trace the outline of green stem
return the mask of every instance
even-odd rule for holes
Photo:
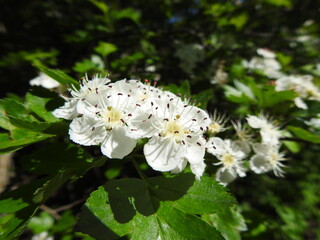
[[[136,161],[132,158],[132,162],[136,169],[141,179],[142,179],[147,182],[148,182],[148,179],[143,173],[140,169]]]

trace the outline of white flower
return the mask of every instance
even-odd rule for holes
[[[273,79],[278,78],[279,78],[284,75],[283,74],[280,70],[281,70],[281,66],[279,62],[275,59],[276,56],[272,51],[265,49],[258,48],[257,53],[262,57],[254,57],[249,61],[243,61],[243,66],[249,69],[254,70],[259,70],[263,73],[268,77]]]
[[[84,79],[83,78],[81,82],[80,89],[78,90],[71,90],[70,93],[72,95],[73,99],[77,99],[77,112],[83,115],[86,110],[86,107],[88,104],[93,106],[98,104],[99,102],[99,96],[103,95],[107,95],[107,91],[111,88],[112,88],[112,84],[109,84],[111,80],[106,77],[102,77],[98,75],[94,75],[93,79],[89,80],[87,74]]]
[[[250,127],[257,129],[260,129],[260,133],[262,138],[262,142],[268,144],[274,145],[279,144],[279,139],[281,135],[281,132],[279,131],[277,126],[269,120],[263,115],[261,114],[258,116],[249,115],[247,118],[247,121]]]
[[[31,86],[40,86],[44,88],[50,89],[55,88],[60,86],[60,83],[50,77],[44,73],[42,72],[40,72],[39,76],[30,80],[29,82]]]
[[[76,108],[78,101],[77,99],[67,98],[66,97],[66,101],[63,106],[60,107],[54,110],[52,113],[56,118],[62,118],[68,120],[72,120],[78,116],[79,115],[76,109]]]
[[[137,128],[133,126],[132,121],[140,121],[140,118],[145,119],[147,115],[136,104],[136,98],[126,92],[119,92],[116,87],[108,92],[108,95],[98,94],[98,104],[92,106],[89,102],[83,101],[87,104],[84,107],[85,111],[83,116],[77,118],[72,121],[69,132],[71,140],[79,144],[86,145],[96,145],[101,143],[101,150],[103,154],[110,158],[116,158],[121,159],[129,154],[135,147],[137,139],[142,137],[141,132]]]
[[[220,161],[214,165],[223,165],[217,172],[216,176],[216,180],[220,182],[221,184],[226,185],[232,181],[238,176],[243,177],[246,175],[245,170],[243,166],[243,160],[247,154],[239,147],[241,147],[228,139],[227,140],[223,140],[217,137],[213,137],[208,140],[207,145],[207,151],[215,156]]]
[[[241,141],[251,141],[252,137],[252,135],[253,134],[249,133],[249,129],[245,126],[243,126],[240,120],[236,121],[231,121],[232,124],[235,130],[238,137]]]
[[[313,127],[314,128],[320,128],[320,114],[317,115],[318,118],[312,118],[308,121],[303,122],[309,126]]]
[[[46,232],[42,232],[38,234],[32,236],[31,240],[54,240],[54,237],[53,236],[49,236],[48,232],[44,231]]]
[[[180,172],[185,166],[186,159],[191,165],[195,164],[191,169],[196,172],[196,176],[202,172],[205,150],[205,141],[202,135],[207,129],[210,122],[209,116],[205,111],[193,106],[187,105],[179,98],[170,98],[165,95],[160,97],[157,101],[151,102],[152,110],[148,118],[150,125],[139,125],[146,130],[144,130],[147,136],[152,138],[144,145],[144,154],[148,163],[154,170],[163,171],[169,171]]]
[[[70,90],[71,97],[70,98],[62,96],[66,101],[65,104],[52,112],[55,117],[64,119],[71,120],[78,116],[80,114],[84,114],[87,105],[98,105],[98,97],[99,93],[102,94],[108,94],[106,93],[111,87],[112,89],[112,84],[107,84],[111,82],[108,78],[104,77],[103,78],[96,74],[92,80],[88,80],[87,74],[81,83],[79,90]]]
[[[150,81],[146,80],[144,85],[141,81],[137,80],[122,80],[116,82],[114,88],[116,88],[120,91],[122,92],[126,92],[131,95],[132,95],[136,98],[137,104],[141,105],[141,106],[144,110],[148,112],[150,111],[152,106],[151,103],[152,102],[165,97],[172,99],[177,99],[178,97],[172,93],[167,91],[164,91],[151,85]]]
[[[268,49],[264,48],[258,48],[257,51],[257,53],[261,56],[265,58],[276,58],[276,57],[275,53]]]
[[[272,170],[276,176],[281,177],[282,177],[284,172],[284,171],[280,168],[285,166],[281,162],[287,159],[284,158],[284,154],[279,152],[279,145],[274,145],[258,143],[254,143],[256,144],[253,144],[253,149],[256,154],[251,157],[250,162],[250,167],[255,173],[259,174],[267,172]]]
[[[215,135],[226,130],[225,126],[227,119],[225,115],[218,114],[216,110],[215,109],[213,116],[210,117],[211,121],[211,122],[208,127],[208,132],[214,135]]]
[[[320,91],[318,87],[313,83],[313,77],[310,75],[288,75],[290,76],[285,76],[280,78],[275,81],[276,87],[276,91],[294,91],[299,96],[294,99],[295,104],[298,108],[307,109],[308,107],[304,101],[302,100],[305,99],[319,101],[320,101]]]
[[[222,67],[219,67],[214,76],[211,80],[210,83],[213,84],[223,85],[227,83],[228,81],[228,73],[224,72]]]

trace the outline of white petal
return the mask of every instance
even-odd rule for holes
[[[220,138],[216,137],[213,137],[209,139],[206,145],[207,149],[208,152],[216,156],[218,155],[222,155],[226,150],[225,151],[226,146],[225,142]]]
[[[47,75],[45,73],[41,72],[38,77],[35,78],[29,81],[30,85],[33,86],[40,86],[44,88],[50,89],[55,88],[61,85],[60,84],[60,83],[53,79]]]
[[[78,116],[78,113],[76,109],[76,105],[78,101],[77,99],[73,99],[69,101],[66,101],[64,105],[56,109],[52,112],[53,115],[58,118],[62,118],[68,120],[72,120]]]
[[[268,160],[265,155],[257,154],[253,156],[252,156],[250,160],[250,169],[256,173],[259,174],[267,172],[270,170],[271,170],[271,166]]]
[[[264,155],[268,155],[270,153],[271,149],[270,145],[261,143],[256,143],[252,144],[252,147],[255,153],[259,154],[259,153]]]
[[[262,138],[262,142],[268,144],[274,145],[279,144],[280,133],[277,129],[267,128],[262,128],[260,132]]]
[[[203,174],[206,166],[204,162],[204,161],[201,162],[196,164],[192,164],[190,165],[191,171],[195,174],[196,178],[196,179],[200,179],[200,178]]]
[[[187,107],[183,107],[183,109],[180,115],[182,115],[180,117],[182,125],[189,129],[193,131],[202,131],[204,132],[211,122],[210,117],[207,112],[201,109],[194,106],[185,106]]]
[[[250,154],[251,150],[251,149],[250,145],[248,141],[238,140],[236,140],[232,142],[231,146],[233,149],[237,149],[242,151],[245,155],[244,157],[248,156]]]
[[[179,164],[178,165],[175,169],[172,170],[171,173],[176,174],[180,173],[186,166],[188,162],[187,159],[183,159],[183,161]]]
[[[185,156],[190,163],[193,164],[197,164],[203,162],[203,160],[205,153],[205,145],[206,143],[203,137],[191,137],[193,138],[188,138],[187,145],[187,151]]]
[[[235,180],[237,176],[236,172],[234,170],[226,168],[219,168],[216,174],[216,180],[221,183],[221,184],[225,186],[229,183]]]
[[[84,117],[80,117],[76,118],[71,122],[69,131],[70,139],[75,142],[82,145],[86,146],[97,145],[101,143],[104,138],[106,134],[106,131],[103,126],[100,125],[99,122],[89,117],[82,116]]]
[[[308,109],[308,107],[306,103],[299,97],[296,97],[294,100],[295,105],[299,108],[304,109]]]
[[[101,148],[102,153],[108,157],[108,158],[112,158],[121,159],[130,154],[136,145],[137,140],[133,138],[127,136],[126,133],[127,129],[122,127],[118,127],[113,129],[107,133],[107,135],[105,139],[102,143]]]
[[[262,119],[256,116],[253,116],[251,115],[246,118],[248,122],[249,125],[253,128],[262,128],[267,123],[265,119]]]
[[[154,170],[163,171],[170,171],[178,167],[178,166],[183,160],[183,154],[185,154],[183,147],[175,142],[172,138],[164,138],[153,136],[144,146],[144,154],[148,163]]]
[[[134,131],[132,133],[142,138],[146,137],[150,137],[154,135],[158,130],[154,126],[160,125],[158,119],[153,116],[152,114],[145,112],[138,108],[132,113],[132,118],[131,116],[128,120],[130,125]]]
[[[276,57],[275,53],[267,49],[259,48],[257,49],[257,53],[265,58],[274,58]]]
[[[245,177],[246,175],[245,169],[243,165],[243,162],[238,162],[238,164],[236,166],[235,170],[237,174],[241,177]]]

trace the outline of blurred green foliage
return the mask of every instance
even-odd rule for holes
[[[73,232],[79,208],[63,212],[61,218],[55,219],[45,212],[35,213],[39,206],[34,204],[30,196],[23,199],[16,197],[26,189],[41,203],[67,181],[81,177],[89,168],[100,166],[101,162],[73,161],[67,163],[58,160],[50,169],[53,178],[47,179],[49,162],[42,163],[37,160],[39,155],[45,155],[41,148],[50,145],[53,138],[60,140],[67,130],[66,124],[52,117],[50,111],[61,104],[54,93],[35,88],[26,95],[30,80],[36,76],[39,69],[62,83],[77,87],[78,81],[85,73],[91,74],[108,71],[111,79],[134,78],[157,80],[161,86],[181,96],[192,97],[196,105],[212,112],[214,108],[235,118],[266,111],[275,116],[286,126],[288,138],[296,137],[298,142],[287,141],[289,162],[286,177],[281,179],[268,175],[250,175],[229,185],[230,190],[237,200],[239,209],[233,209],[203,218],[218,229],[226,239],[239,239],[241,231],[245,230],[244,221],[248,229],[241,234],[242,239],[320,239],[320,197],[319,193],[320,177],[320,138],[318,129],[307,129],[302,119],[319,113],[319,103],[313,103],[308,110],[299,110],[293,107],[292,100],[296,95],[289,91],[275,92],[270,80],[257,71],[247,73],[240,62],[254,56],[257,48],[264,47],[275,51],[284,71],[291,74],[313,74],[316,82],[320,83],[320,71],[314,66],[320,63],[320,48],[319,1],[309,0],[236,0],[232,1],[196,0],[192,1],[174,0],[119,1],[79,0],[44,1],[36,0],[14,1],[2,0],[0,11],[0,98],[0,152],[5,153],[15,151],[33,143],[46,140],[35,148],[36,152],[26,159],[18,153],[15,157],[16,171],[24,176],[38,175],[35,182],[27,184],[24,189],[11,193],[14,203],[6,201],[7,195],[3,195],[0,200],[0,214],[10,209],[10,214],[0,217],[0,231],[9,230],[0,237],[12,236],[28,224],[26,235],[35,234],[46,231],[64,239],[91,239],[84,234]],[[91,181],[102,182],[120,177],[134,176],[132,168],[111,162],[91,179],[85,179],[92,190],[98,186]],[[88,192],[76,192],[74,183],[69,183],[66,188],[75,192],[66,199],[57,194],[47,203],[54,207],[79,199],[83,193],[88,197]],[[62,156],[58,155],[57,159],[69,154],[71,159],[76,160],[87,154],[76,147],[57,144]],[[229,85],[210,85],[211,81],[219,67],[229,74]],[[21,176],[13,180],[11,187],[23,180]],[[26,155],[35,149],[26,148]],[[56,150],[49,148],[49,153],[54,154]],[[13,216],[21,216],[12,223]],[[90,154],[95,155],[94,150],[89,149]],[[227,221],[226,225],[221,225],[221,221]],[[100,192],[94,192],[92,199]]]

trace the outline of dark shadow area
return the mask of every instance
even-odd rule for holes
[[[78,223],[75,227],[75,231],[77,231],[85,233],[98,240],[104,240],[108,239],[109,240],[118,239],[121,237],[115,233],[103,224],[88,208],[84,205],[82,209],[82,212],[79,219]]]
[[[160,201],[175,201],[184,196],[193,184],[195,175],[187,173],[178,175],[172,178],[158,177],[148,179],[147,182],[139,179],[122,179],[108,182],[105,186],[105,190],[108,192],[109,202],[115,218],[119,223],[126,223],[133,219],[136,213],[136,211],[145,216],[149,216],[157,212],[160,205]]]

